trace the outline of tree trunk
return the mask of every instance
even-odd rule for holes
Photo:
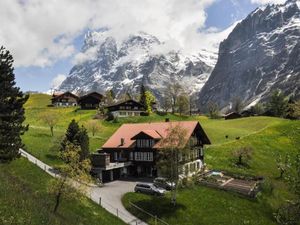
[[[242,162],[242,156],[240,154],[239,158],[239,162],[238,162],[241,166]]]
[[[281,169],[280,172],[280,178],[283,178],[284,170]]]
[[[59,206],[60,202],[61,192],[59,192],[56,196],[56,203],[53,211],[55,214]]]
[[[51,135],[53,138],[54,135],[53,126],[50,126]]]

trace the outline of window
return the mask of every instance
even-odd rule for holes
[[[118,153],[116,152],[114,152],[114,160],[117,160],[118,158]]]
[[[131,161],[132,159],[133,161],[133,152],[130,152],[130,157],[129,155]]]
[[[153,146],[154,144],[154,140],[152,139],[139,139],[136,141],[137,147],[142,148],[148,148]]]
[[[138,161],[153,161],[153,152],[135,152],[135,160]]]

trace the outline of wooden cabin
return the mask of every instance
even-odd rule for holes
[[[242,116],[242,115],[236,112],[232,112],[230,113],[229,113],[224,116],[225,120],[236,119],[243,117]]]
[[[77,106],[78,104],[79,97],[76,95],[70,92],[64,92],[66,93],[58,94],[59,95],[53,94],[51,101],[52,102],[52,106],[59,107],[66,107]]]
[[[145,107],[146,106],[144,106],[138,102],[133,100],[129,100],[125,101],[106,107],[110,113],[117,117],[124,117],[135,116],[139,116],[142,114],[140,113],[146,112]]]
[[[81,109],[94,109],[98,108],[100,103],[104,101],[104,96],[101,94],[96,92],[92,92],[79,98],[78,104],[80,105]]]

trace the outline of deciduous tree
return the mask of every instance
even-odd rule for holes
[[[270,100],[267,105],[267,111],[269,111],[270,112],[272,116],[281,117],[285,117],[288,109],[288,102],[283,93],[278,90],[277,90],[273,92]]]
[[[176,202],[176,190],[178,185],[179,177],[181,170],[183,161],[182,158],[183,155],[186,155],[188,149],[186,148],[187,136],[187,131],[179,125],[174,126],[170,126],[167,130],[167,136],[161,140],[160,144],[161,144],[162,149],[159,153],[159,159],[158,166],[162,175],[170,180],[175,186],[172,190],[172,194],[171,201],[175,206]]]
[[[233,152],[233,156],[237,157],[237,165],[245,165],[252,157],[253,150],[252,147],[242,147],[238,149]]]
[[[9,51],[7,51],[4,47],[0,47],[0,162],[8,162],[14,159],[19,156],[19,149],[24,146],[21,139],[21,135],[28,129],[28,126],[24,126],[23,123],[25,119],[25,114],[23,106],[27,100],[29,96],[26,96],[21,92],[19,88],[15,86],[15,78],[13,64],[13,58]]]
[[[213,119],[219,118],[219,106],[217,105],[218,104],[211,101],[209,101],[207,107],[209,113],[209,117]]]
[[[181,116],[183,114],[187,114],[189,110],[189,100],[187,95],[186,94],[182,94],[178,96],[177,103],[178,112],[180,115]]]
[[[89,121],[85,123],[85,125],[90,132],[92,132],[92,134],[93,136],[102,129],[101,123],[99,121],[95,120],[89,120]]]
[[[48,111],[41,113],[39,116],[40,120],[44,121],[42,122],[49,126],[52,138],[54,135],[54,128],[56,124],[57,124],[59,120],[59,116],[55,113],[53,112],[49,112]]]
[[[148,113],[152,113],[152,109],[153,103],[155,103],[156,100],[154,96],[151,92],[147,90],[145,93],[145,98],[146,102],[145,104],[146,110]]]
[[[64,162],[69,162],[59,167],[58,166],[59,174],[55,179],[51,181],[48,188],[49,192],[55,196],[55,203],[53,211],[55,213],[58,209],[62,200],[63,199],[74,198],[74,197],[78,198],[84,196],[82,195],[87,189],[87,184],[91,182],[91,179],[89,173],[91,169],[91,164],[89,159],[80,160],[80,147],[69,143],[66,146],[65,151],[61,152],[60,156]]]

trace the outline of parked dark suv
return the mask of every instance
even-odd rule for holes
[[[166,178],[160,177],[158,177],[154,179],[154,185],[157,187],[163,188],[167,190],[172,190],[172,188],[175,188],[175,183],[169,182]]]
[[[134,189],[135,192],[143,193],[147,194],[158,195],[164,195],[165,191],[164,189],[157,187],[153,184],[151,183],[137,183]]]

